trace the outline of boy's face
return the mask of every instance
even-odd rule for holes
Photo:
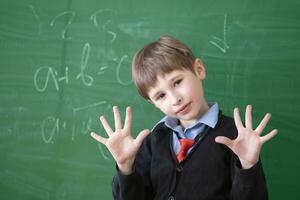
[[[203,94],[203,90],[201,81],[205,79],[205,69],[199,58],[194,61],[194,69],[195,73],[188,70],[175,70],[169,73],[162,75],[158,75],[156,84],[149,89],[148,95],[151,103],[152,103],[165,114],[171,117],[179,119],[182,126],[186,128],[198,121],[201,116],[208,110],[208,106],[204,98]]]

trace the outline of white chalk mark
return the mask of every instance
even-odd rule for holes
[[[65,80],[67,85],[69,83],[69,79],[68,66],[66,66],[65,71],[65,76],[64,77],[60,77],[58,80],[58,81],[62,81]]]
[[[98,10],[91,15],[90,20],[94,22],[93,23],[97,28],[99,25],[97,17],[98,15],[102,15],[106,13],[113,13],[114,15],[114,11],[111,9],[101,9],[99,10]]]
[[[74,124],[73,123],[72,130],[71,140],[74,141],[75,137],[75,133],[76,125]]]
[[[90,117],[86,123],[86,129],[87,129],[86,133],[90,133],[92,130],[92,120]]]
[[[48,85],[49,80],[50,78],[52,79],[56,90],[59,91],[59,87],[57,79],[56,80],[57,71],[50,66],[44,66],[39,68],[38,68],[34,75],[34,85],[37,91],[42,92],[44,92],[46,89]],[[40,74],[43,71],[45,71],[45,69],[47,74],[44,80],[44,84],[40,85],[39,84],[38,82]]]
[[[124,61],[124,60],[128,58],[128,57],[127,55],[123,55],[119,62],[117,66],[116,73],[117,81],[121,84],[127,86],[131,84],[132,80],[128,81],[129,82],[126,82],[120,79],[122,78],[120,76],[121,72],[121,68]]]
[[[72,23],[75,17],[75,12],[73,11],[65,11],[55,16],[53,20],[50,22],[50,26],[52,26],[53,27],[55,22],[56,22],[57,19],[65,15],[71,15],[71,16],[68,20],[63,29],[61,35],[62,39],[70,40],[72,38],[70,37],[66,37],[66,34],[69,27]]]
[[[102,101],[95,103],[80,107],[73,108],[73,112],[74,114],[79,111],[95,107],[101,105],[105,104],[107,102],[105,101]]]
[[[80,68],[81,72],[76,76],[76,79],[82,78],[80,79],[82,80],[84,85],[89,86],[91,86],[92,85],[94,80],[92,76],[86,75],[84,71],[87,69],[87,65],[90,54],[90,50],[91,48],[89,43],[85,43],[85,44],[82,51],[81,59],[81,63]]]
[[[104,30],[113,37],[112,38],[110,41],[111,44],[116,38],[116,33],[109,30],[107,30],[107,25],[112,21],[110,20],[109,20],[102,26],[103,30]]]
[[[103,18],[106,16],[104,15],[109,15],[109,19],[104,22],[106,23],[103,23],[102,28],[104,31],[110,35],[111,35],[110,43],[111,43],[115,40],[117,35],[116,33],[112,31],[107,29],[107,25],[112,22],[112,16],[116,14],[115,13],[112,9],[101,9],[95,12],[91,15],[90,20],[93,21],[94,26],[98,27],[99,25],[99,19],[97,18]]]
[[[105,153],[104,148],[103,150],[103,145],[98,143],[97,145],[100,152],[102,156],[105,160],[110,161],[111,160]]]
[[[45,143],[50,143],[54,144],[53,138],[55,134],[55,133],[59,133],[59,119],[51,116],[48,116],[47,118],[43,120],[42,124],[41,129],[42,138]],[[46,135],[46,130],[49,130],[49,126],[52,126],[52,129],[50,129],[50,133],[48,137],[48,139]]]
[[[85,135],[89,133],[93,130],[91,126],[92,126],[92,119],[90,118],[86,121],[82,121],[81,124],[82,122],[81,129],[81,133],[83,133]]]
[[[38,35],[42,34],[41,33],[41,26],[40,19],[36,11],[35,10],[34,6],[30,5],[28,7],[30,8],[38,24]]]
[[[106,103],[106,101],[101,101],[99,102],[98,102],[91,104],[79,107],[74,108],[72,109],[73,111],[73,116],[75,120],[76,114],[76,113],[81,111],[96,107],[102,105]],[[75,138],[76,124],[73,124],[72,129],[71,136],[72,142]],[[92,123],[91,121],[89,125],[88,123],[88,130],[92,131],[91,124]]]
[[[227,43],[227,14],[225,14],[224,17],[223,34],[223,39],[219,38],[220,37],[212,36],[212,38],[216,41],[212,41],[211,39],[210,43],[219,49],[224,53],[226,53],[226,50],[229,49],[229,45]]]
[[[96,73],[99,75],[104,74],[104,70],[105,70],[109,67],[107,66],[104,66],[100,67],[98,72]]]

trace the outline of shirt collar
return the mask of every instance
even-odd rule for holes
[[[217,102],[213,102],[208,104],[209,108],[207,112],[203,114],[200,118],[196,123],[186,129],[191,129],[202,124],[204,124],[209,126],[213,129],[216,125],[218,120],[219,107]],[[158,126],[163,123],[168,127],[175,131],[180,131],[177,129],[181,129],[182,132],[182,128],[179,124],[178,126],[178,119],[167,116],[164,116],[152,129],[152,131]]]

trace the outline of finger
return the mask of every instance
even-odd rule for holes
[[[276,129],[273,130],[269,133],[266,135],[261,137],[262,144],[263,143],[264,143],[268,141],[272,138],[278,134],[278,130]]]
[[[238,129],[243,128],[243,125],[240,117],[240,113],[238,108],[234,108],[234,118],[235,124],[237,128]]]
[[[247,105],[245,115],[245,124],[246,128],[253,130],[252,129],[252,107],[251,105]]]
[[[135,140],[135,141],[138,145],[139,147],[141,145],[143,140],[144,140],[146,136],[150,134],[150,131],[148,129],[144,129],[146,130],[141,131]]]
[[[271,117],[271,114],[269,113],[267,113],[264,117],[262,121],[261,121],[259,125],[255,130],[255,132],[258,132],[256,133],[261,134],[264,129],[266,126],[268,122]]]
[[[90,132],[92,133],[90,134],[92,138],[101,143],[105,145],[107,140],[108,139],[101,137],[103,136],[98,135],[94,132]]]
[[[233,145],[233,140],[230,139],[226,137],[222,136],[218,136],[215,138],[215,142],[226,145],[228,147],[231,149],[232,149]]]
[[[126,110],[126,116],[125,120],[124,129],[129,130],[131,130],[132,114],[132,112],[131,107],[127,107]]]
[[[106,132],[109,136],[113,134],[113,131],[107,121],[105,117],[103,116],[101,116],[100,119],[101,122],[103,127],[104,127],[104,128]]]
[[[119,110],[117,106],[114,106],[113,108],[114,116],[115,126],[115,130],[122,129],[121,116]]]

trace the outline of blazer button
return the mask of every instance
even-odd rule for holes
[[[179,164],[176,168],[177,173],[178,172],[182,172],[183,171],[183,167],[180,165]]]
[[[170,196],[169,195],[168,200],[174,200],[176,199],[172,196]]]

